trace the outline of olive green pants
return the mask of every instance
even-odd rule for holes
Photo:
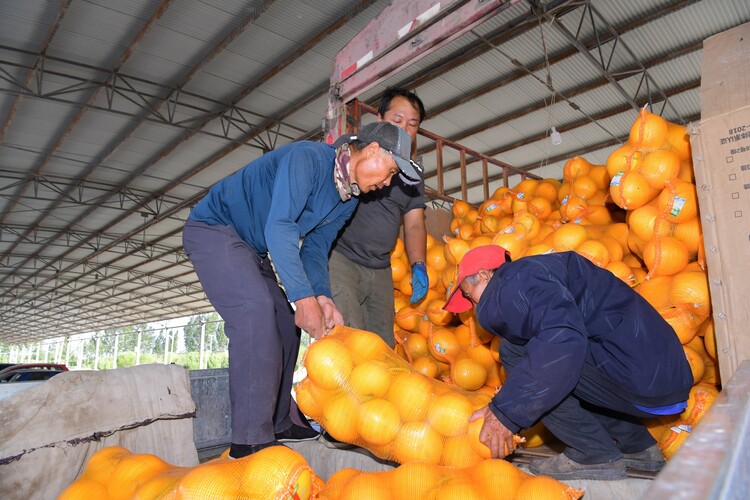
[[[342,314],[346,326],[362,329],[376,333],[392,348],[394,347],[394,288],[391,269],[372,269],[357,264],[338,252],[334,250],[329,260],[330,283],[334,302],[336,306]]]

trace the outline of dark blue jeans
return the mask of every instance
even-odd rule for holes
[[[616,394],[603,387],[599,381],[602,376],[592,367],[585,365],[574,391],[543,416],[541,420],[545,427],[566,445],[565,455],[577,462],[587,464],[610,462],[622,458],[623,453],[637,453],[657,443],[646,428],[641,419],[655,416],[642,411]],[[507,373],[511,374],[526,351],[525,347],[503,340],[500,349],[501,361]]]
[[[238,444],[256,444],[274,441],[274,434],[287,430],[293,424],[289,415],[293,374],[300,344],[300,330],[294,325],[294,313],[283,291],[278,284],[270,262],[267,258],[261,258],[253,248],[243,241],[231,226],[210,225],[188,219],[183,232],[183,245],[209,300],[225,322],[225,332],[229,340],[229,384],[232,420],[232,442]]]

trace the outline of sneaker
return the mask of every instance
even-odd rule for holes
[[[656,472],[660,471],[666,463],[666,460],[658,445],[655,444],[645,450],[635,453],[624,454],[623,460],[626,467],[639,471]]]
[[[321,434],[318,440],[320,442],[327,447],[333,449],[342,449],[342,450],[355,448],[355,445],[338,440],[329,433],[324,430]]]
[[[258,452],[266,448],[274,446],[283,446],[283,444],[276,440],[270,442],[252,445],[233,444],[232,442],[228,456],[229,459],[237,459],[246,457]]]
[[[594,464],[582,464],[574,461],[562,453],[556,456],[548,458],[533,458],[526,468],[533,474],[548,476],[560,480],[575,480],[579,479],[602,480],[617,480],[626,478],[626,467],[623,459],[619,459],[613,462]]]
[[[280,433],[276,433],[275,436],[276,440],[282,443],[287,442],[309,441],[317,439],[319,437],[320,433],[311,428],[293,424],[290,428]]]

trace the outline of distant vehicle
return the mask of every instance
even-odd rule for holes
[[[42,381],[47,380],[53,376],[68,370],[67,366],[63,364],[43,363],[31,363],[27,364],[13,364],[0,370],[0,383],[36,381]]]

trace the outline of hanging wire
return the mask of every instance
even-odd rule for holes
[[[565,101],[573,109],[580,113],[590,122],[599,128],[612,138],[619,141],[621,139],[603,126],[571,100],[556,90],[551,84],[551,77],[549,82],[544,80],[535,74],[519,61],[512,57],[475,30],[471,30],[471,33],[484,42],[496,52],[504,57],[512,64],[539,82],[551,91],[550,106],[558,98]],[[545,50],[545,59],[546,57],[546,48]]]
[[[546,80],[546,85],[550,93],[549,103],[545,97],[545,108],[548,112],[548,119],[545,131],[545,139],[550,138],[551,128],[553,125],[553,109],[556,99],[556,94],[552,80],[549,58],[544,31],[544,24],[540,15],[538,19],[545,64]],[[540,167],[547,166],[550,154],[550,144],[548,141],[545,151],[545,156],[540,162]]]

